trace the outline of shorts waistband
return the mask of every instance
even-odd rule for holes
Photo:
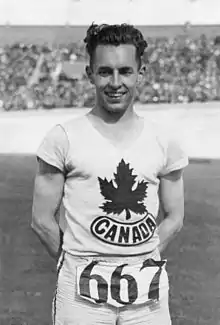
[[[147,253],[139,255],[135,255],[129,256],[125,255],[117,256],[91,255],[93,256],[85,255],[80,256],[78,255],[73,255],[67,252],[68,251],[63,251],[61,255],[65,255],[67,258],[71,259],[75,262],[80,262],[78,263],[97,261],[110,264],[118,264],[118,262],[128,263],[131,264],[135,264],[140,263],[147,259],[150,259],[161,260],[161,257],[158,249],[155,249],[154,251]]]

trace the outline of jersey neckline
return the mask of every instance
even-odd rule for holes
[[[145,125],[146,123],[145,118],[138,115],[138,116],[142,121],[142,126],[136,137],[129,143],[124,145],[119,146],[115,143],[109,138],[105,136],[99,131],[91,121],[88,116],[89,113],[88,113],[83,116],[83,117],[86,122],[89,126],[90,129],[93,130],[95,136],[101,141],[102,141],[105,146],[108,145],[111,147],[116,151],[123,152],[128,151],[130,150],[140,142],[143,136],[145,129]]]

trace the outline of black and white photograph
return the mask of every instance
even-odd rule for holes
[[[220,81],[220,0],[0,0],[0,325],[220,325]]]

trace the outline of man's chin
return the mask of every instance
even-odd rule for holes
[[[121,112],[126,111],[131,104],[131,103],[126,101],[110,102],[105,101],[103,104],[104,108],[108,111],[115,112]]]
[[[117,103],[109,105],[105,105],[105,109],[109,112],[114,113],[122,113],[126,111],[128,107],[126,104],[126,106],[120,103]]]

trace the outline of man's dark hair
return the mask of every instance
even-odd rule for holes
[[[109,45],[118,46],[121,44],[133,44],[136,48],[136,57],[140,67],[141,63],[141,59],[147,46],[147,42],[145,41],[143,36],[141,32],[132,25],[126,24],[120,24],[113,25],[103,24],[99,25],[93,24],[87,29],[87,34],[84,40],[86,44],[86,50],[89,55],[90,59],[90,65],[92,65],[93,58],[95,50],[98,45]]]

